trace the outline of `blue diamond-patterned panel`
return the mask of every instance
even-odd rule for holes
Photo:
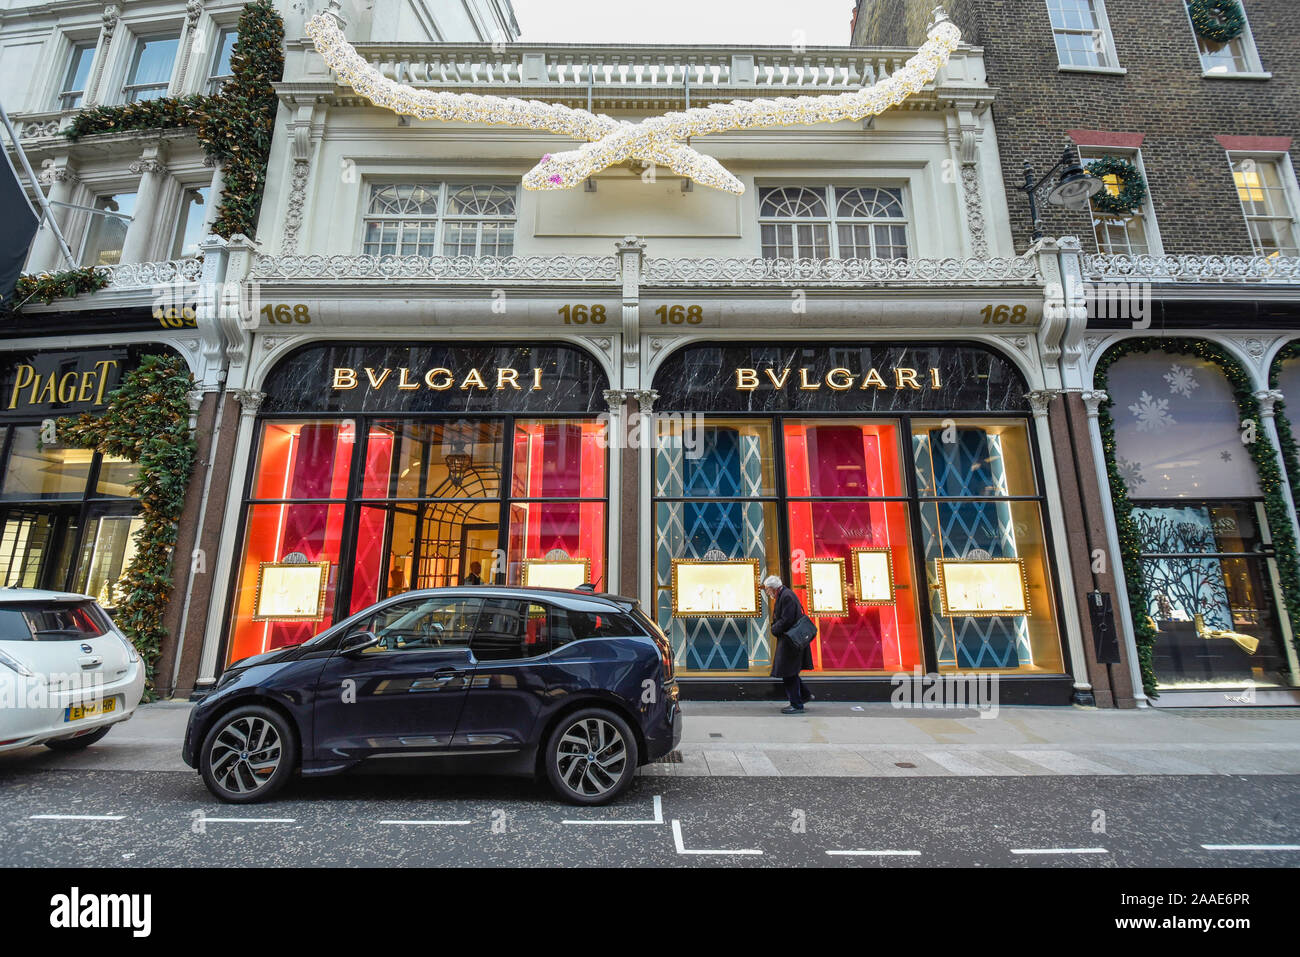
[[[767,574],[767,519],[763,503],[740,501],[709,501],[714,498],[752,496],[762,490],[762,451],[758,437],[723,428],[704,429],[697,453],[687,455],[679,442],[662,444],[656,454],[656,487],[662,491],[680,484],[685,494],[705,500],[656,504],[656,614],[659,625],[671,638],[676,666],[687,671],[742,670],[769,664],[771,655],[765,619],[673,617],[670,597],[672,559],[703,559],[721,554],[727,559],[758,558],[761,576]]]
[[[945,429],[937,429],[914,437],[913,449],[919,484],[923,494],[949,496],[1006,495],[1007,487],[1000,437],[975,428],[962,428],[944,440]],[[931,585],[937,584],[934,561],[939,558],[966,558],[980,551],[995,559],[1018,557],[1014,525],[1009,503],[992,501],[923,503],[920,510],[924,553]],[[929,589],[938,664],[942,667],[975,668],[1013,668],[1032,661],[1026,616],[945,618],[937,589]]]

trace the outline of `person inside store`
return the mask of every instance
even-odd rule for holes
[[[469,574],[463,578],[462,584],[475,586],[483,583],[481,577],[481,562],[475,561],[470,563],[469,568]]]
[[[803,685],[800,676],[801,670],[812,670],[811,641],[801,647],[788,637],[788,632],[807,616],[797,594],[783,583],[779,576],[769,575],[762,584],[769,601],[771,612],[771,630],[777,641],[770,676],[781,678],[789,701],[789,706],[781,710],[783,714],[804,714],[804,706],[815,697]]]

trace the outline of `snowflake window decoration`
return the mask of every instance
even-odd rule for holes
[[[1193,390],[1200,388],[1200,382],[1196,379],[1194,370],[1186,368],[1176,363],[1171,366],[1171,370],[1162,377],[1169,385],[1171,394],[1177,394],[1190,398]]]
[[[1169,412],[1169,400],[1162,398],[1156,399],[1144,390],[1139,397],[1137,403],[1128,406],[1129,411],[1133,414],[1137,421],[1136,427],[1138,431],[1159,431],[1177,422]]]

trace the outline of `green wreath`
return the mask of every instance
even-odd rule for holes
[[[1109,188],[1103,189],[1092,197],[1092,203],[1095,210],[1113,215],[1130,216],[1133,210],[1142,207],[1147,195],[1147,188],[1141,173],[1133,163],[1109,156],[1087,164],[1086,170],[1092,175],[1098,178],[1117,176],[1121,187],[1118,194],[1112,194]]]
[[[1192,24],[1196,32],[1202,37],[1215,43],[1227,43],[1241,35],[1247,25],[1242,7],[1238,0],[1189,0],[1189,7]]]

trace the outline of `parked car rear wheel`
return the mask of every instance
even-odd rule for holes
[[[586,708],[566,716],[557,724],[546,745],[545,762],[548,779],[559,796],[574,804],[587,805],[603,804],[618,796],[630,785],[638,765],[637,740],[626,722],[614,712],[601,708]]]
[[[245,705],[222,716],[207,733],[199,754],[199,770],[207,787],[220,800],[230,803],[252,803],[265,800],[280,790],[292,775],[297,752],[297,736],[292,724],[273,709],[258,705]]]
[[[46,747],[56,751],[75,751],[83,749],[101,740],[111,729],[111,724],[75,737],[51,740],[44,742]]]

